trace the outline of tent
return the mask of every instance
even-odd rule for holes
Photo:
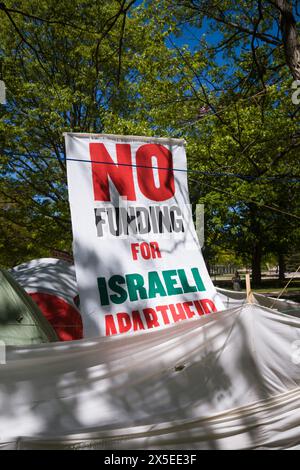
[[[23,263],[11,269],[10,273],[32,298],[54,329],[60,341],[65,341],[79,339],[83,338],[83,330],[82,319],[79,311],[75,304],[76,296],[78,299],[78,294],[74,264],[73,265],[63,260],[52,258],[42,258]]]
[[[213,449],[291,448],[300,445],[300,319],[256,304],[245,304],[230,309],[174,324],[162,330],[136,333],[132,335],[80,340],[71,342],[7,349],[7,365],[1,366],[0,396],[0,448],[7,449]]]
[[[37,306],[26,293],[23,289],[12,277],[7,271],[0,270],[0,340],[7,345],[26,345],[44,343],[58,340],[54,330],[45,318]]]

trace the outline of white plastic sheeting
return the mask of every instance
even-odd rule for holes
[[[236,308],[179,323],[159,331],[143,332],[139,334],[52,344],[27,348],[8,348],[7,364],[0,367],[0,448],[61,448],[148,449],[154,448],[181,449],[203,449],[289,448],[300,445],[300,319],[256,305],[247,304]]]
[[[258,304],[278,311],[283,313],[287,313],[294,316],[300,317],[300,305],[299,303],[281,298],[277,298],[269,297],[265,295],[253,292],[253,296]],[[216,289],[221,298],[222,301],[227,309],[235,307],[247,303],[247,296],[245,292],[234,291],[220,288],[217,287]]]

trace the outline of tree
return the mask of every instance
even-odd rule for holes
[[[0,122],[1,165],[0,196],[5,209],[2,213],[4,223],[0,237],[0,251],[4,264],[10,265],[14,260],[49,254],[54,249],[71,251],[72,236],[67,197],[65,152],[62,133],[66,131],[118,133],[183,137],[187,140],[192,202],[205,202],[208,230],[206,253],[211,254],[222,249],[235,251],[237,256],[251,263],[255,282],[260,282],[261,262],[264,256],[273,253],[282,257],[297,237],[297,162],[300,141],[299,126],[290,98],[290,82],[297,70],[297,47],[290,49],[290,36],[295,35],[297,10],[293,9],[287,21],[287,9],[282,8],[280,23],[278,2],[252,0],[246,3],[189,0],[146,2],[137,6],[131,0],[90,2],[64,0],[58,4],[53,1],[24,0],[17,3],[6,3],[0,12],[3,25],[0,35],[2,70],[7,87],[8,105],[1,108],[2,118]],[[14,240],[18,249],[7,248],[7,240],[16,232],[17,223],[20,235]],[[186,28],[196,39],[192,45],[184,43]],[[215,35],[213,42],[202,35],[201,27]]]
[[[216,242],[242,256],[246,262],[251,262],[253,283],[259,285],[261,281],[261,265],[263,257],[269,253],[273,253],[281,259],[298,240],[299,210],[297,203],[299,196],[299,176],[297,163],[300,143],[299,123],[290,116],[289,96],[285,91],[274,86],[268,90],[268,97],[252,100],[242,99],[224,109],[221,122],[215,115],[209,116],[196,126],[199,133],[198,145],[194,142],[194,148],[190,150],[191,160],[195,169],[203,169],[206,160],[205,171],[212,174],[211,178],[204,176],[193,177],[193,183],[198,182],[198,188],[193,190],[197,193],[201,189],[201,195],[199,201],[206,204],[209,221],[209,236],[207,240],[208,245]],[[214,177],[214,175],[224,172],[232,176]],[[215,234],[216,230],[219,234],[217,241]]]
[[[262,83],[267,68],[272,67],[271,63],[274,55],[280,57],[281,61],[277,67],[281,68],[284,64],[289,67],[291,75],[295,80],[300,79],[300,40],[297,28],[296,16],[299,16],[298,2],[290,0],[250,0],[246,2],[237,2],[233,0],[226,0],[221,2],[216,0],[179,0],[176,4],[167,0],[170,9],[177,11],[185,22],[201,27],[204,21],[209,20],[212,30],[219,32],[220,39],[215,46],[211,47],[212,51],[217,52],[225,49],[230,51],[239,50],[241,46],[252,51],[253,66],[258,72]]]
[[[134,4],[131,0],[95,2],[88,2],[66,0],[62,2],[27,0],[16,3],[1,4],[0,58],[2,62],[2,70],[7,89],[8,104],[1,108],[0,137],[1,178],[0,183],[0,196],[3,200],[6,208],[2,213],[1,237],[2,241],[1,252],[4,264],[10,264],[11,260],[32,258],[43,253],[49,255],[53,249],[71,250],[72,240],[66,181],[66,166],[63,131],[92,132],[114,132],[113,116],[117,115],[125,121],[137,99],[130,85],[135,72],[132,57],[140,53],[149,34],[143,29],[138,17],[133,18],[129,13]],[[21,227],[23,243],[15,238],[15,247],[6,244],[16,226]],[[9,249],[15,254],[11,257],[8,253]]]
[[[207,253],[213,253],[212,246],[216,242],[233,249],[251,263],[254,282],[259,285],[261,278],[261,263],[264,256],[271,252],[275,252],[282,264],[283,253],[293,244],[298,220],[296,200],[298,193],[299,174],[297,170],[297,157],[299,150],[299,125],[295,117],[297,112],[291,103],[289,73],[292,78],[297,78],[297,50],[295,13],[291,9],[289,19],[287,8],[278,15],[279,2],[267,2],[251,1],[246,3],[187,0],[175,2],[161,0],[160,5],[161,10],[168,8],[168,14],[175,17],[182,28],[186,27],[198,42],[192,53],[179,46],[173,45],[184,65],[183,80],[189,83],[189,92],[182,97],[180,118],[172,122],[177,135],[183,135],[187,140],[190,166],[200,172],[212,174],[212,179],[190,176],[193,199],[205,202],[209,213],[209,235]],[[232,173],[231,177],[216,179],[218,173]],[[294,47],[292,51],[290,35],[294,35]],[[209,33],[214,33],[213,46],[210,40]],[[197,56],[202,58],[202,67],[196,60]],[[199,187],[203,196],[199,198]],[[201,35],[205,26],[205,36]]]

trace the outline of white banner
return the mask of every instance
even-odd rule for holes
[[[203,259],[193,223],[188,191],[184,142],[178,139],[162,139],[139,137],[67,133],[65,137],[66,141],[68,184],[74,240],[73,250],[84,328],[84,336],[111,335],[163,327],[172,323],[222,310],[223,305],[210,279]]]

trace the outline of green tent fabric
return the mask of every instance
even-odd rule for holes
[[[7,345],[12,345],[16,346],[38,344],[51,342],[59,340],[54,330],[37,306],[23,289],[12,277],[8,272],[0,269],[0,340]]]

